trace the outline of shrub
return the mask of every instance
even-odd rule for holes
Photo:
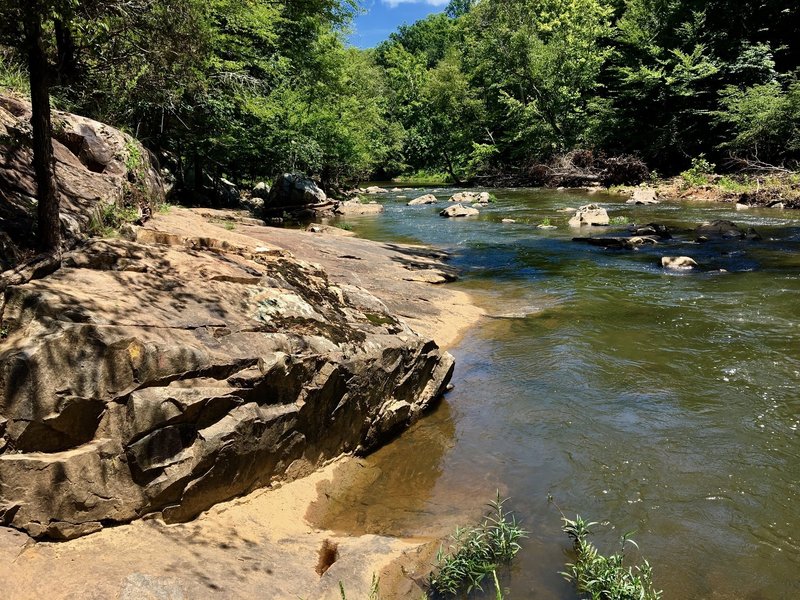
[[[699,156],[693,159],[691,168],[681,173],[681,176],[687,185],[695,187],[708,184],[709,182],[709,176],[714,174],[716,165],[707,160],[704,154],[700,154]]]

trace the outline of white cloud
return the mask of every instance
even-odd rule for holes
[[[422,3],[435,6],[443,6],[448,4],[449,0],[382,0],[382,2],[390,7],[395,7],[401,4],[408,3]]]

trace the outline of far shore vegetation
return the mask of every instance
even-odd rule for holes
[[[274,1],[188,0],[38,0],[29,4],[0,0],[0,89],[28,94],[30,25],[36,22],[54,105],[125,129],[147,146],[176,177],[176,191],[207,193],[219,177],[247,187],[287,171],[304,171],[332,190],[372,178],[409,184],[544,185],[582,185],[588,181],[630,185],[683,174],[687,186],[710,185],[734,193],[770,185],[765,175],[796,172],[800,158],[800,4],[787,0],[517,0],[453,0],[440,12],[401,27],[373,50],[349,47],[345,36],[359,5],[351,0]],[[560,172],[567,156],[577,173]]]

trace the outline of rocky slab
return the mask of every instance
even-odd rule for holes
[[[135,233],[136,240],[96,240],[66,255],[63,267],[52,276],[8,289],[2,318],[9,335],[0,343],[0,522],[39,538],[68,539],[157,512],[168,522],[187,521],[216,503],[284,479],[300,476],[343,452],[367,452],[413,421],[439,397],[452,375],[453,359],[430,339],[417,334],[368,289],[354,283],[332,281],[325,270],[265,244],[275,230],[242,224],[236,228],[262,232],[264,240],[211,224],[191,211],[176,209]],[[423,251],[394,250],[427,275],[402,285],[427,285],[446,267]],[[416,271],[397,264],[395,271],[412,274]],[[291,232],[306,239],[316,239],[313,233]],[[334,246],[350,239],[337,237]]]

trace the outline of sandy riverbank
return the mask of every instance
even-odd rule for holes
[[[351,536],[315,528],[306,518],[308,508],[318,499],[320,485],[333,482],[337,468],[348,461],[345,456],[302,479],[216,505],[189,523],[168,525],[156,517],[104,530],[87,537],[60,543],[38,543],[19,532],[0,528],[0,589],[6,599],[49,598],[125,598],[340,598],[339,581],[344,583],[349,598],[367,597],[373,574],[385,573],[384,587],[397,587],[397,558],[416,553],[426,540],[403,540],[371,535]],[[333,283],[364,288],[384,303],[389,313],[400,317],[419,333],[448,347],[482,316],[466,294],[438,284],[451,280],[455,274],[445,265],[443,254],[426,248],[374,243],[330,231],[313,233],[267,228],[241,216],[204,210],[173,209],[167,214],[158,216],[146,227],[152,237],[191,235],[242,248],[268,247],[270,251],[290,253],[299,260],[321,266]],[[316,572],[319,549],[326,539],[338,544],[339,558],[322,577]],[[231,219],[235,226],[224,226]]]

